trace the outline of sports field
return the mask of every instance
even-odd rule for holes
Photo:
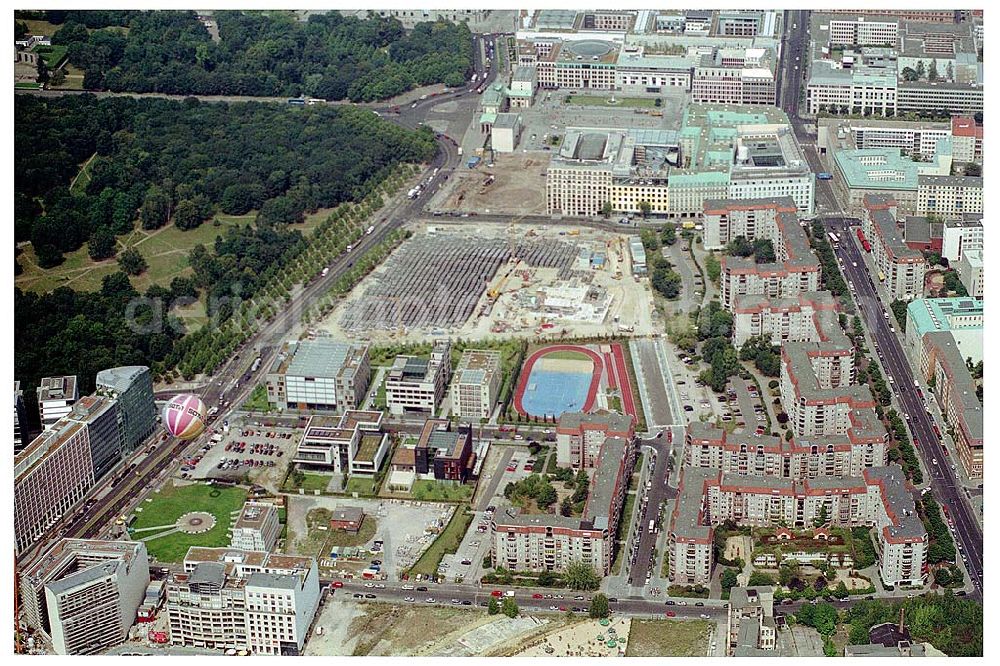
[[[603,371],[601,356],[586,347],[574,345],[555,345],[540,349],[530,356],[524,363],[514,400],[515,407],[521,414],[534,416],[559,415],[565,412],[587,411],[593,406]]]

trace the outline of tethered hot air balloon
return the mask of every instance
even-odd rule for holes
[[[173,397],[164,407],[162,413],[162,422],[167,431],[173,436],[183,440],[190,440],[202,433],[205,428],[206,410],[205,405],[199,397],[189,394],[182,394]]]

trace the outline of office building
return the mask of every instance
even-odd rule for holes
[[[635,130],[567,127],[560,149],[552,157],[546,175],[547,213],[580,216],[598,216],[607,202],[615,212],[639,213],[647,203],[651,213],[675,219],[701,219],[706,199],[752,199],[791,196],[800,212],[811,214],[814,203],[814,177],[793,136],[785,113],[771,106],[738,106],[721,109],[716,105],[693,104],[686,107],[681,130]]]
[[[451,376],[451,343],[447,340],[439,340],[434,343],[429,359],[403,355],[397,356],[386,376],[385,384],[386,404],[391,414],[400,415],[411,412],[420,412],[434,417],[439,409]]]
[[[500,352],[489,350],[465,350],[454,373],[450,387],[451,414],[461,419],[476,421],[483,419],[489,419],[498,400],[502,377]]]
[[[28,427],[27,425],[26,410],[23,397],[23,391],[20,387],[20,381],[15,380],[14,385],[14,451],[15,455],[21,451],[26,444]]]
[[[913,81],[899,83],[897,95],[897,113],[917,112],[939,113],[943,108],[952,114],[973,115],[984,111],[984,88],[980,82],[955,82],[941,81],[935,82]]]
[[[262,502],[249,501],[244,503],[236,522],[233,526],[230,546],[238,550],[270,552],[274,549],[281,529],[278,517],[278,510],[273,504]]]
[[[48,636],[57,655],[98,654],[124,643],[133,624],[150,578],[147,552],[144,542],[70,539],[61,539],[20,573],[19,587],[25,623]]]
[[[775,105],[776,92],[773,51],[766,48],[718,48],[712,53],[702,55],[694,69],[691,87],[691,100],[696,103],[759,105]]]
[[[411,445],[405,443],[398,448],[392,459],[392,473],[391,484],[403,486],[412,486],[412,482],[417,479],[423,479],[454,482],[463,484],[472,477],[476,459],[472,446],[472,435],[470,426],[461,426],[453,427],[450,421],[443,419],[428,419],[424,424],[416,442]]]
[[[822,11],[826,14],[841,15],[845,14],[857,17],[888,17],[894,20],[948,24],[956,23],[959,14],[954,10],[896,9],[887,10],[871,9],[831,9]]]
[[[621,438],[631,442],[635,436],[635,420],[630,416],[608,411],[599,411],[591,414],[580,412],[566,412],[561,415],[556,430],[556,443],[557,463],[564,467],[570,467],[576,471],[594,469],[605,441],[609,438]]]
[[[754,37],[762,33],[765,26],[765,11],[718,10],[716,18],[717,24],[717,34],[725,36]]]
[[[809,114],[832,111],[856,114],[886,116],[895,115],[899,108],[898,96],[900,92],[895,71],[867,67],[835,68],[833,61],[815,60],[811,63],[806,89]]]
[[[293,458],[293,462],[311,467],[331,469],[338,473],[374,476],[380,468],[391,446],[389,435],[382,430],[384,414],[380,411],[349,410],[340,416],[313,415],[309,419]]]
[[[38,407],[41,425],[44,431],[51,428],[57,421],[68,414],[72,406],[79,397],[79,393],[76,376],[44,377],[36,390]]]
[[[97,394],[112,398],[117,402],[123,430],[123,454],[127,454],[135,450],[148,438],[152,435],[156,427],[158,413],[155,405],[150,368],[143,366],[126,366],[99,371],[96,378]]]
[[[928,535],[918,515],[903,472],[897,464],[867,468],[857,477],[822,477],[800,481],[779,478],[736,475],[711,468],[684,468],[673,513],[669,523],[670,581],[677,584],[708,584],[712,569],[713,526],[729,520],[737,524],[762,527],[783,524],[800,529],[824,514],[832,525],[844,527],[873,527],[880,574],[884,586],[923,585],[926,581]]]
[[[295,341],[286,343],[274,361],[266,378],[268,402],[279,409],[336,411],[341,413],[358,408],[363,404],[370,379],[369,346],[335,341],[325,336],[312,340]]]
[[[871,255],[881,280],[893,300],[910,300],[923,295],[926,265],[922,254],[908,247],[901,237],[896,221],[897,215],[897,204],[894,198],[889,196],[865,195],[863,202],[862,229],[871,246]]]
[[[580,562],[590,565],[600,577],[609,575],[614,557],[614,543],[635,455],[631,441],[618,437],[609,437],[604,442],[590,477],[589,493],[581,516],[564,516],[560,514],[523,514],[512,508],[498,511],[492,522],[491,553],[493,564],[514,571],[564,571],[571,563]]]
[[[730,591],[728,610],[728,631],[727,656],[775,656],[776,640],[776,628],[774,618],[774,608],[773,591],[771,587],[733,587]]]
[[[34,440],[15,458],[14,509],[14,536],[16,552],[21,553],[30,547],[82,500],[95,484],[93,461],[87,427],[82,423],[66,419],[59,422]]]
[[[952,298],[915,299],[909,303],[907,309],[904,346],[912,365],[919,367],[926,352],[924,346],[926,333],[943,332],[950,333],[962,358],[971,359],[973,364],[983,360],[983,335],[984,305],[981,299],[973,297],[958,297]]]
[[[305,638],[319,605],[320,587],[317,567],[315,559],[225,548],[207,548],[191,547],[184,561],[184,573],[173,574],[167,582],[166,603],[171,644],[213,650],[245,650],[254,655],[293,656],[301,654]]]
[[[543,53],[539,51],[537,57],[537,74],[539,87],[543,89],[552,89],[561,88],[599,90],[614,90],[616,81],[616,64],[621,44],[614,41],[607,41],[599,39],[582,39],[570,41],[558,40],[550,44],[547,50]]]
[[[945,220],[942,225],[942,240],[940,250],[940,254],[952,264],[956,264],[962,257],[964,252],[970,250],[983,251],[983,227],[981,214],[971,214],[959,219]]]
[[[854,20],[844,19],[834,19],[829,22],[829,44],[844,46],[882,46],[890,48],[897,46],[899,25],[898,21],[876,21],[866,20],[862,16]]]
[[[920,175],[918,181],[916,212],[920,215],[934,215],[941,218],[960,219],[966,214],[983,214],[983,178],[970,176]]]
[[[867,119],[820,118],[818,122],[817,146],[821,149],[821,154],[826,151],[896,149],[909,156],[919,156],[921,160],[929,162],[936,160],[941,149],[950,146],[953,161],[959,161],[957,156],[958,146],[951,127],[945,122],[921,122],[899,121],[881,118]]]
[[[99,481],[116,465],[124,458],[124,430],[122,426],[122,417],[117,400],[95,395],[96,396],[85,396],[76,402],[64,420],[79,423],[87,429],[95,481]]]
[[[962,257],[956,265],[956,270],[962,283],[965,287],[969,295],[978,299],[982,299],[984,291],[983,274],[983,262],[981,250],[969,250],[964,253]]]
[[[969,371],[966,358],[960,350],[951,332],[932,332],[924,334],[924,353],[921,359],[921,372],[931,388],[953,434],[958,456],[967,476],[973,479],[983,478],[983,409],[981,400],[977,394],[977,386]]]

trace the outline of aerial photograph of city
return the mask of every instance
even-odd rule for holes
[[[291,7],[11,9],[13,21],[13,433],[13,652],[20,655],[418,657],[983,657],[984,402],[984,10],[885,0],[882,7],[675,8],[669,3],[643,8],[452,9]]]

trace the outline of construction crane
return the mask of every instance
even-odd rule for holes
[[[516,223],[525,218],[528,214],[523,214],[515,218],[511,218],[506,230],[509,255],[505,273],[495,287],[488,290],[487,294],[492,301],[496,301],[509,278],[518,264],[519,260],[515,253],[515,248],[516,244],[514,236]]]

